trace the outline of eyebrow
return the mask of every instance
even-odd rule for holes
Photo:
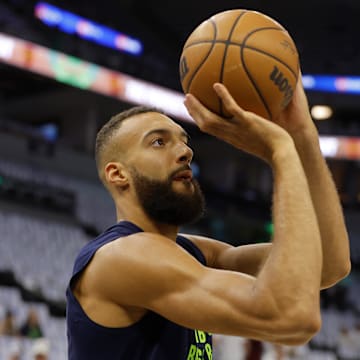
[[[151,130],[144,135],[143,140],[143,141],[147,139],[150,136],[154,134],[158,134],[167,135],[171,134],[171,131],[167,129],[161,128],[157,128],[159,129],[155,129]],[[190,140],[190,136],[186,131],[182,130],[181,129],[180,136],[186,138],[188,142]]]

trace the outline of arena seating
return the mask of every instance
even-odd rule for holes
[[[15,213],[8,213],[0,212],[0,227],[2,231],[0,246],[0,270],[12,270],[17,278],[27,289],[40,292],[47,298],[51,300],[64,300],[66,286],[70,276],[75,256],[79,249],[85,244],[88,239],[84,233],[80,228],[70,224],[57,223],[44,219],[38,219]]]

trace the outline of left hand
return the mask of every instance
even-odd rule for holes
[[[311,116],[307,99],[302,83],[302,75],[299,71],[299,76],[292,100],[290,102],[286,108],[281,112],[277,118],[272,121],[279,125],[283,128],[293,137],[305,132],[308,133],[316,134],[317,132],[316,128]]]
[[[190,115],[198,126],[200,130],[216,137],[232,145],[236,148],[242,150],[260,158],[271,164],[274,158],[274,154],[290,145],[294,146],[293,140],[288,132],[273,122],[267,120],[252,112],[246,111],[237,104],[225,86],[219,83],[215,83],[213,89],[222,102],[225,109],[232,116],[230,119],[222,117],[206,108],[197,98],[190,94],[186,94],[184,103]]]

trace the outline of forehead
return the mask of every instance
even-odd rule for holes
[[[119,136],[121,137],[121,141],[128,143],[133,144],[137,143],[143,139],[146,134],[158,129],[162,129],[168,131],[177,135],[181,135],[185,132],[182,127],[167,116],[156,112],[149,112],[132,116],[124,121],[119,130]]]

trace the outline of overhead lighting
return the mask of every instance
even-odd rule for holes
[[[326,105],[316,105],[311,108],[311,114],[314,120],[324,120],[328,119],[332,116],[333,112],[332,108]]]

